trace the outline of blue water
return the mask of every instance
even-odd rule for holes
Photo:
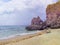
[[[8,37],[14,35],[18,35],[16,34],[22,35],[34,32],[37,32],[35,31],[28,31],[24,28],[27,26],[0,26],[0,38]]]

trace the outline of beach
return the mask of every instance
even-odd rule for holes
[[[1,40],[0,41],[0,45],[60,45],[59,41],[60,43],[60,34],[59,36],[60,32],[60,29],[47,29],[50,31],[45,30],[38,32],[34,34],[32,34],[21,36],[17,35],[17,36],[12,38]]]

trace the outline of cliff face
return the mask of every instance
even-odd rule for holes
[[[60,2],[56,2],[58,3],[52,4],[47,6],[46,11],[46,21],[44,22],[41,20],[39,16],[37,18],[33,18],[31,22],[31,25],[26,27],[26,29],[31,30],[38,30],[45,29],[49,27],[50,28],[60,28]]]
[[[46,19],[47,17],[46,24],[51,26],[52,27],[60,27],[60,2],[56,2],[58,3],[52,4],[47,6],[46,11],[47,16]]]

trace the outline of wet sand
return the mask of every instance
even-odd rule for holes
[[[60,34],[59,36],[60,32],[60,29],[48,29],[52,32],[49,33],[49,31],[45,30],[39,32],[34,34],[21,36],[17,36],[9,39],[1,40],[0,41],[0,45],[60,45],[59,41],[60,43]]]

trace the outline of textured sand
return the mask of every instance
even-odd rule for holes
[[[10,42],[4,45],[60,45],[60,29],[50,29],[51,31],[51,33],[47,33],[40,35],[37,36],[37,35],[30,38],[24,40],[20,40],[15,42]],[[2,45],[3,45],[3,44],[2,43]]]

